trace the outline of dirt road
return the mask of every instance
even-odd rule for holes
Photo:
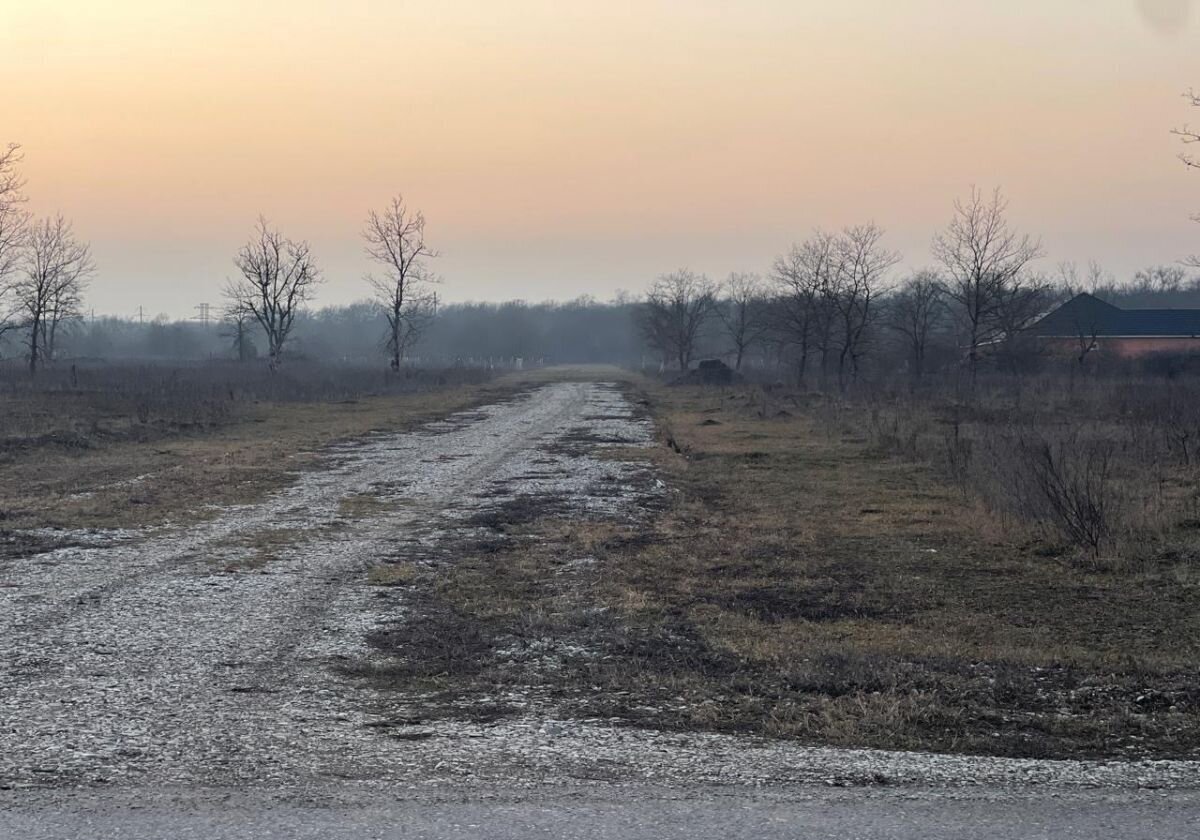
[[[390,795],[409,789],[518,790],[631,783],[692,787],[703,785],[889,785],[1011,790],[1197,788],[1197,764],[1185,762],[1048,762],[829,749],[709,733],[662,733],[593,720],[559,720],[546,708],[495,722],[435,720],[410,737],[378,727],[396,702],[344,673],[344,664],[368,662],[376,654],[363,640],[371,630],[405,610],[403,591],[370,585],[369,571],[387,557],[422,557],[472,525],[478,514],[524,497],[553,498],[559,515],[637,520],[669,493],[641,461],[612,458],[611,447],[649,446],[654,432],[617,387],[601,383],[559,383],[404,434],[381,435],[337,446],[287,490],[258,505],[224,510],[204,525],[187,529],[67,535],[67,546],[0,565],[0,813],[0,832],[61,799],[67,789],[108,790],[134,801],[159,798],[161,791],[240,790],[311,803],[328,799],[344,786]]]
[[[593,493],[598,484],[620,482],[640,467],[545,450],[548,444],[585,431],[611,442],[645,443],[650,431],[612,387],[560,383],[527,396],[448,419],[412,434],[384,436],[346,444],[329,453],[324,469],[304,473],[293,487],[259,506],[231,509],[201,527],[157,534],[78,534],[78,545],[15,561],[0,570],[0,722],[0,782],[12,786],[149,780],[163,782],[276,782],[328,776],[391,777],[408,766],[403,745],[374,735],[367,727],[372,698],[352,682],[337,677],[334,665],[362,652],[362,636],[381,615],[374,605],[381,591],[368,585],[367,571],[382,558],[436,540],[447,522],[521,493],[555,493],[579,510],[617,507],[637,500]]]

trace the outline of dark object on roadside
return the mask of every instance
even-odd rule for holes
[[[677,385],[730,385],[740,380],[740,375],[719,359],[706,359],[699,362],[696,368],[686,371],[671,384]]]

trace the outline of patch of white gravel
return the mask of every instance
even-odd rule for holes
[[[1184,762],[1049,762],[815,748],[738,736],[663,733],[592,721],[553,720],[535,715],[488,724],[445,721],[413,728],[372,726],[393,700],[339,674],[338,664],[372,656],[363,637],[405,608],[402,591],[369,586],[366,571],[397,553],[436,549],[445,535],[460,534],[466,517],[524,494],[553,497],[569,514],[637,519],[662,490],[643,465],[596,455],[604,447],[650,445],[653,430],[613,385],[563,382],[407,433],[375,436],[331,449],[325,468],[301,473],[293,486],[258,505],[227,509],[213,521],[188,529],[69,535],[72,546],[0,564],[0,789],[83,785],[319,788],[339,779],[402,786],[484,784],[519,786],[637,782],[672,785],[789,783],[1198,788],[1200,764]],[[259,531],[294,530],[299,538],[273,549],[277,557],[256,570],[222,572],[253,550],[242,544]],[[362,492],[395,502],[394,509],[353,520],[341,516],[339,502]]]

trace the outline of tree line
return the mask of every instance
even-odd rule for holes
[[[89,245],[77,237],[71,224],[60,214],[38,219],[26,209],[25,180],[20,176],[21,146],[12,143],[0,150],[0,340],[17,333],[31,374],[56,357],[66,325],[82,323],[85,288],[96,269]],[[258,353],[253,334],[260,334],[272,371],[281,364],[296,325],[312,300],[323,277],[307,242],[286,237],[260,216],[253,234],[235,255],[236,276],[224,288],[223,322],[230,328],[237,357],[245,361]],[[362,236],[366,252],[378,269],[366,278],[372,293],[372,304],[388,323],[385,344],[392,368],[399,369],[405,356],[428,326],[438,303],[432,290],[438,279],[427,266],[436,253],[425,241],[425,217],[397,195],[383,211],[369,211]]]
[[[1195,258],[1142,270],[1122,284],[1092,261],[1084,268],[1065,262],[1048,271],[1035,266],[1045,254],[1040,240],[1015,229],[1008,219],[1008,204],[1002,192],[973,189],[966,198],[955,202],[949,223],[932,237],[929,267],[896,276],[900,255],[884,246],[884,231],[875,224],[852,226],[834,234],[819,230],[775,259],[767,275],[733,273],[722,283],[684,269],[659,277],[636,313],[641,336],[656,352],[663,368],[687,369],[698,355],[717,349],[739,371],[748,359],[791,376],[792,381],[846,389],[859,380],[868,359],[882,372],[904,371],[918,384],[934,366],[963,372],[972,386],[984,366],[1015,374],[1039,364],[1040,350],[1025,329],[1060,301],[1085,291],[1121,306],[1200,306],[1200,279],[1188,271],[1200,265]]]
[[[439,303],[437,313],[424,330],[419,343],[405,352],[404,366],[526,366],[598,362],[634,367],[657,363],[644,348],[635,328],[633,300],[599,301],[586,297],[564,302]],[[174,320],[165,316],[144,319],[101,316],[76,319],[59,339],[58,364],[97,364],[126,361],[176,363],[243,360],[246,365],[266,364],[267,346],[261,331],[254,322],[239,326],[229,321]],[[306,308],[297,315],[287,342],[286,359],[356,366],[377,366],[388,361],[390,325],[383,310],[370,299],[351,304]],[[17,342],[0,340],[0,356],[11,359],[24,350]]]
[[[885,246],[883,229],[871,222],[835,232],[817,231],[775,259],[766,275],[736,272],[720,283],[686,269],[658,277],[641,301],[622,295],[612,302],[465,304],[438,307],[437,278],[428,265],[438,253],[425,241],[426,218],[397,195],[382,211],[369,211],[362,235],[365,252],[377,269],[365,279],[371,297],[351,306],[310,309],[323,276],[307,242],[286,237],[263,217],[233,260],[238,273],[225,287],[220,330],[212,334],[194,325],[157,319],[148,326],[112,318],[84,320],[82,298],[96,267],[89,247],[61,214],[36,219],[26,208],[19,145],[0,149],[0,352],[19,347],[31,373],[66,350],[75,356],[190,359],[230,355],[245,362],[264,352],[273,371],[295,350],[318,359],[361,360],[384,353],[393,371],[418,358],[442,363],[609,362],[645,365],[648,350],[659,368],[686,370],[700,354],[725,356],[738,371],[748,363],[802,383],[836,384],[843,391],[859,380],[868,366],[890,371],[904,368],[916,384],[936,365],[964,369],[973,385],[984,364],[1015,372],[1036,362],[1036,348],[1023,329],[1061,297],[1084,291],[1127,306],[1200,306],[1200,283],[1187,270],[1200,268],[1200,255],[1143,271],[1121,284],[1096,265],[1061,264],[1051,272],[1033,267],[1045,255],[1040,241],[1011,227],[1003,194],[976,190],[954,204],[951,220],[932,240],[929,267],[896,277],[900,255]],[[1186,147],[1180,159],[1193,170],[1200,162],[1188,152],[1200,135],[1186,126],[1175,131]],[[1200,107],[1200,94],[1187,93],[1188,103]]]
[[[967,199],[956,201],[950,222],[932,238],[930,266],[898,279],[891,274],[901,257],[883,245],[883,231],[875,223],[849,227],[835,234],[819,230],[775,260],[767,276],[734,272],[723,284],[684,269],[658,278],[638,311],[637,320],[642,339],[658,353],[663,367],[688,368],[701,346],[700,338],[715,321],[723,335],[725,348],[738,371],[751,353],[774,358],[775,366],[790,365],[794,379],[806,383],[815,364],[817,380],[824,386],[833,376],[842,390],[859,378],[867,355],[874,353],[892,369],[898,353],[914,382],[920,381],[936,358],[965,369],[973,388],[982,364],[993,364],[1014,373],[1036,362],[1037,348],[1024,330],[1056,300],[1084,291],[1127,306],[1200,306],[1200,282],[1186,270],[1200,268],[1200,254],[1187,257],[1178,264],[1141,270],[1129,283],[1119,283],[1093,262],[1083,271],[1069,262],[1048,273],[1033,267],[1044,254],[1040,240],[1014,230],[1007,217],[1007,201],[998,189],[988,195],[973,187]],[[1200,133],[1186,125],[1174,131],[1185,147],[1179,158],[1189,169],[1200,170],[1200,161],[1189,149],[1200,142]],[[1191,106],[1200,108],[1200,95],[1190,90],[1184,97]]]

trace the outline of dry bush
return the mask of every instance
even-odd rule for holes
[[[1107,545],[1126,507],[1113,476],[1114,445],[1109,441],[1083,441],[1075,435],[1054,444],[1041,440],[1025,442],[1019,450],[1021,461],[1030,478],[1031,507],[1038,520],[1053,526],[1074,545],[1084,548],[1094,557]]]
[[[1026,528],[1030,535],[1070,549],[1088,564],[1114,568],[1132,566],[1162,551],[1177,552],[1181,527],[1200,520],[1200,493],[1195,492],[1195,471],[1200,462],[1200,380],[1153,378],[1137,367],[1118,375],[1082,377],[1051,369],[1013,384],[1014,376],[983,376],[974,395],[965,396],[953,378],[929,382],[922,390],[910,391],[886,381],[818,406],[819,425],[850,440],[863,440],[875,456],[894,456],[935,466],[968,500],[978,502],[1008,530]]]
[[[1129,499],[1115,475],[1118,448],[1110,439],[1074,429],[1055,437],[1042,430],[1026,427],[995,432],[988,441],[986,474],[976,478],[993,504],[1081,551],[1094,561],[1105,551],[1114,547],[1114,534],[1128,527]]]

